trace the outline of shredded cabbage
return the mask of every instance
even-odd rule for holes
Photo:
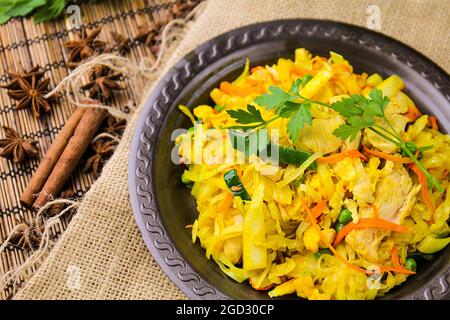
[[[245,95],[214,89],[209,93],[214,103],[224,107],[219,111],[208,105],[197,106],[191,111],[185,106],[179,107],[196,125],[195,130],[182,135],[176,141],[180,155],[187,166],[183,176],[192,183],[191,195],[196,199],[198,215],[192,225],[192,242],[200,242],[208,259],[212,258],[226,275],[238,282],[248,281],[256,290],[267,290],[270,297],[292,294],[309,299],[373,299],[386,293],[406,280],[410,275],[398,271],[392,257],[395,251],[402,266],[407,257],[416,252],[433,253],[443,249],[449,243],[450,185],[448,174],[450,170],[450,137],[428,126],[428,115],[422,115],[413,120],[407,117],[407,112],[415,104],[403,91],[405,84],[396,74],[384,79],[379,75],[356,74],[348,61],[340,54],[331,51],[329,59],[312,55],[307,49],[295,49],[295,60],[280,58],[276,64],[250,68],[250,62],[246,59],[244,71],[231,85],[250,93]],[[225,128],[237,125],[226,111],[241,109],[252,103],[265,120],[273,117],[273,111],[264,109],[253,101],[255,97],[254,88],[268,89],[273,84],[288,91],[294,81],[306,74],[313,78],[298,90],[302,96],[326,103],[332,103],[352,94],[367,95],[375,86],[391,99],[385,113],[402,138],[426,149],[422,152],[420,161],[437,179],[446,192],[441,194],[429,191],[436,208],[432,213],[423,198],[423,191],[417,177],[407,166],[373,156],[366,162],[358,158],[346,157],[334,163],[321,163],[319,159],[344,151],[358,150],[363,146],[399,156],[396,146],[368,130],[361,130],[354,142],[343,141],[334,135],[332,131],[347,121],[333,110],[317,105],[311,105],[312,126],[304,126],[297,141],[290,141],[286,128],[286,119],[279,119],[270,123],[269,129],[278,129],[280,134],[276,143],[293,148],[306,149],[314,153],[300,166],[271,163],[253,153],[248,157],[231,147],[237,163],[215,161],[226,147],[221,145]],[[350,230],[339,244],[335,245],[340,214],[343,208],[350,210],[352,225],[370,219],[377,219],[407,228],[408,232],[397,232],[374,227]],[[237,196],[232,198],[222,176],[234,168],[252,201],[244,201]],[[384,268],[395,271],[381,271],[383,277],[375,278],[363,271],[374,267]],[[201,160],[191,156],[194,148],[201,148]],[[218,135],[210,136],[211,129],[220,130]],[[310,221],[311,214],[315,215],[317,226]],[[322,208],[316,209],[323,199],[327,204]],[[202,122],[203,128],[198,127],[198,121]]]

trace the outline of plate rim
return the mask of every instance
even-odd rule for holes
[[[133,133],[128,161],[128,186],[132,210],[144,241],[151,254],[162,270],[178,288],[180,288],[190,299],[227,299],[231,298],[206,281],[203,277],[194,270],[175,246],[170,236],[165,230],[159,214],[159,206],[152,201],[156,198],[153,182],[153,168],[151,164],[154,160],[155,153],[142,154],[142,145],[149,152],[157,149],[158,142],[151,139],[159,136],[161,126],[164,122],[165,115],[157,102],[161,98],[157,93],[162,93],[164,100],[170,100],[168,93],[164,92],[170,82],[175,82],[175,87],[180,84],[173,77],[183,69],[186,73],[186,77],[192,76],[189,59],[193,56],[197,56],[197,60],[206,67],[204,53],[206,49],[224,41],[231,43],[230,38],[257,30],[266,30],[276,27],[280,30],[296,24],[306,27],[310,25],[314,26],[311,33],[332,31],[329,36],[343,36],[343,31],[348,31],[352,36],[359,32],[370,40],[381,40],[380,44],[374,49],[380,50],[396,59],[403,53],[409,53],[410,61],[416,61],[415,70],[426,74],[428,81],[441,92],[450,104],[450,77],[444,69],[420,52],[406,44],[389,36],[355,25],[331,20],[313,19],[280,19],[246,25],[223,33],[205,42],[186,54],[165,73],[153,87],[152,92],[147,97]],[[422,287],[402,299],[441,299],[449,294],[450,267],[435,274],[427,287]],[[149,215],[155,224],[151,225],[143,219],[145,215]],[[143,190],[137,179],[143,180],[149,190]],[[447,282],[447,289],[443,290],[442,281]],[[157,113],[155,118],[151,113],[152,109]],[[152,132],[143,131],[146,126]],[[234,51],[231,49],[221,56]],[[143,203],[143,196],[147,202]]]

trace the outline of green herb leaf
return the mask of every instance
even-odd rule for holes
[[[234,110],[227,110],[227,113],[238,122],[242,124],[250,124],[254,123],[265,122],[263,118],[262,117],[261,112],[251,105],[247,105],[247,110],[242,109]]]
[[[20,0],[18,1],[14,1],[14,5],[9,8],[10,9],[5,12],[5,14],[11,17],[21,16],[25,16],[29,14],[38,7],[42,6],[46,4],[46,0]]]
[[[357,115],[362,115],[363,113],[363,107],[365,106],[366,102],[365,98],[359,95],[353,95],[348,98],[345,98],[332,104],[331,107],[333,109],[343,116],[345,117],[349,117]]]
[[[380,109],[382,114],[384,114],[384,110],[385,110],[390,101],[388,97],[384,96],[381,90],[377,88],[375,88],[369,93],[369,97],[376,103],[377,103]]]
[[[9,21],[11,18],[21,16],[28,16],[34,12],[36,13],[34,19],[35,23],[49,20],[55,17],[60,15],[63,11],[67,3],[67,0],[0,0],[0,24],[3,24]]]
[[[302,88],[314,77],[308,73],[301,78],[296,79],[293,83],[289,91],[290,94],[294,95],[298,95],[301,88]]]
[[[294,144],[298,138],[299,131],[307,125],[312,125],[311,105],[310,103],[303,103],[294,114],[287,124],[287,131],[290,139]]]
[[[63,11],[66,5],[66,0],[52,0],[51,4],[49,5],[43,6],[37,9],[34,15],[34,23],[39,23],[50,20],[60,15]]]
[[[269,93],[263,94],[259,96],[254,99],[254,102],[268,110],[271,110],[281,106],[287,102],[292,100],[296,97],[294,97],[288,93],[287,93],[280,88],[275,86],[270,86],[268,90],[269,90]]]
[[[381,90],[374,88],[369,95],[370,100],[361,95],[353,95],[340,101],[333,103],[330,107],[339,113],[343,116],[348,118],[348,124],[342,125],[333,132],[338,137],[344,140],[350,138],[351,141],[355,140],[360,130],[371,127],[371,126],[375,125],[375,117],[384,117],[384,111],[389,103],[389,98],[383,96]]]
[[[374,123],[373,119],[369,117],[359,116],[352,116],[348,118],[348,124],[344,124],[339,127],[333,131],[334,135],[344,140],[350,138],[350,141],[354,141],[359,133],[362,129],[367,128],[373,125]]]

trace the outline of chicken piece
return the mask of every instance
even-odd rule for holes
[[[384,238],[389,232],[388,231],[372,228],[367,229],[353,230],[346,236],[345,241],[355,252],[371,262],[378,262],[379,258],[378,253],[378,248],[381,242]]]
[[[403,205],[400,209],[396,220],[392,221],[398,224],[401,224],[405,217],[409,215],[411,211],[411,210],[415,203],[417,198],[416,196],[417,194],[421,189],[421,185],[415,185],[412,189],[408,194]]]
[[[370,130],[365,130],[365,135],[372,146],[384,152],[393,153],[397,152],[399,148],[394,144],[376,133]],[[404,132],[406,125],[408,122],[408,118],[400,114],[395,113],[391,114],[386,114],[386,116],[389,121],[395,129],[397,133],[400,132]],[[379,125],[389,130],[390,129],[385,123],[381,121],[377,121],[377,125]]]
[[[385,219],[395,223],[399,223],[401,219],[399,212],[407,199],[409,193],[411,192],[413,184],[411,179],[408,173],[404,167],[400,165],[396,165],[389,174],[386,175],[377,183],[375,195],[375,205],[378,209],[379,214],[379,218]]]
[[[296,145],[301,148],[310,150],[314,152],[320,152],[324,154],[327,154],[338,150],[342,144],[342,140],[334,135],[333,131],[339,127],[340,125],[345,124],[345,120],[341,116],[337,116],[329,119],[314,119],[311,126],[306,126],[302,129],[299,134],[299,139]]]
[[[356,200],[359,205],[367,203],[371,203],[374,201],[374,197],[371,184],[371,180],[369,174],[366,172],[364,167],[359,159],[354,159],[354,164],[356,176],[356,181],[354,182],[354,186],[352,191],[354,200]]]

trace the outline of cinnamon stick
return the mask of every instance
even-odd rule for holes
[[[35,200],[35,194],[39,193],[47,180],[55,165],[66,146],[69,140],[72,136],[86,109],[84,108],[77,108],[69,118],[53,142],[43,158],[39,166],[28,183],[25,189],[20,196],[20,203],[30,208]]]
[[[89,108],[83,115],[79,123],[56,164],[33,205],[33,208],[39,209],[43,206],[52,198],[59,193],[91,142],[107,114],[105,110],[97,108]]]

